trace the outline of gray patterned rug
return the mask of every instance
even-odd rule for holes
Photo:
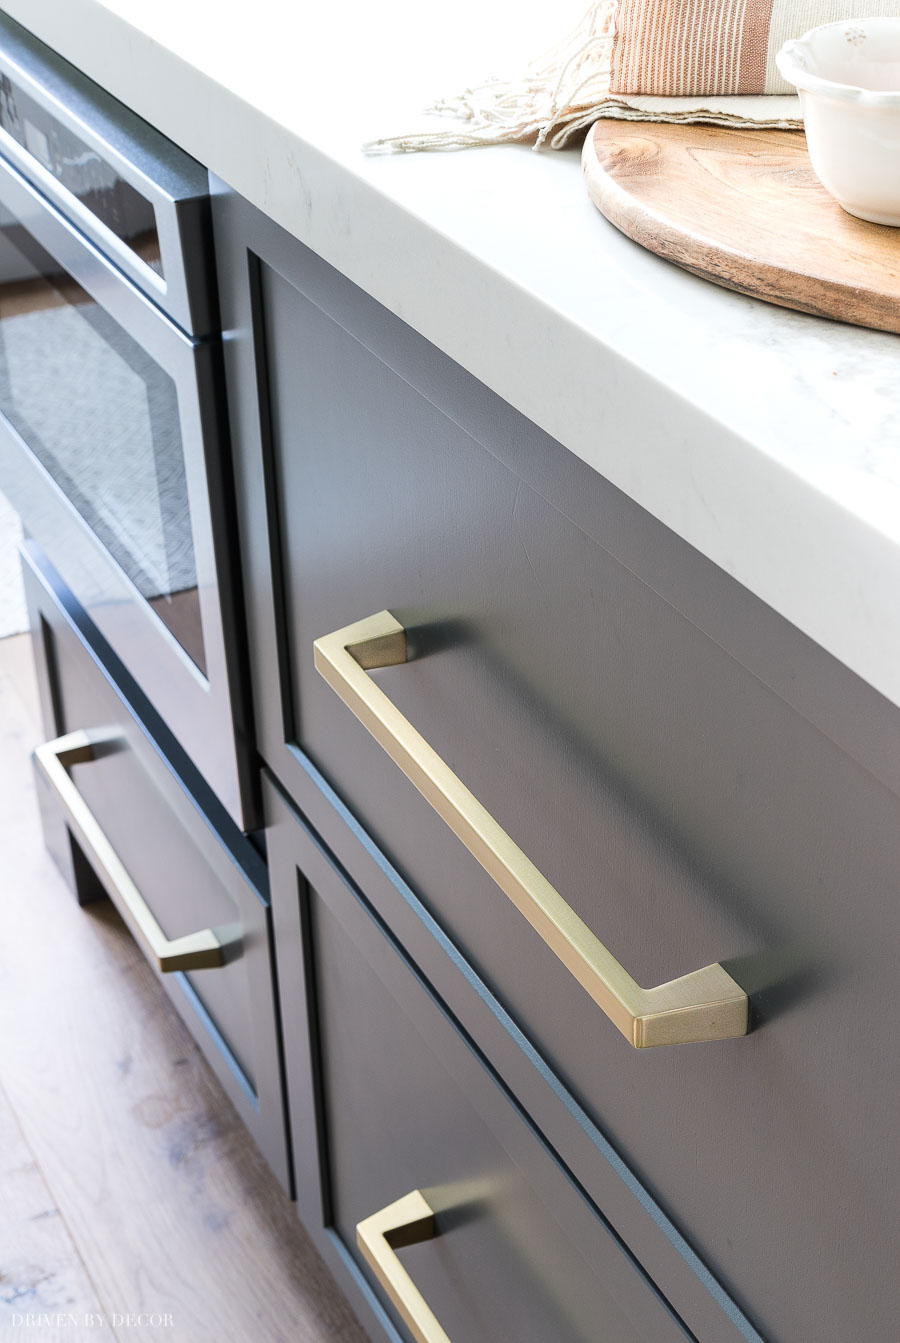
[[[19,519],[4,496],[0,493],[0,638],[22,632],[29,627],[17,549],[22,533]]]
[[[139,591],[148,598],[196,587],[197,578],[177,389],[170,376],[130,339],[103,310],[83,304],[23,312],[4,318],[0,332],[0,403],[3,413],[96,537]],[[10,493],[37,536],[41,536],[42,487],[23,469],[7,482]],[[0,549],[4,537],[0,519]]]

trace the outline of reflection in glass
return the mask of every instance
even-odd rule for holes
[[[194,550],[176,388],[170,376],[7,214],[0,214],[0,409],[104,546],[201,670],[206,672]]]
[[[5,74],[0,73],[0,125],[36,160],[159,275],[163,273],[154,207],[104,159]]]

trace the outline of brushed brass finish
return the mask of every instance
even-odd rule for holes
[[[221,966],[225,963],[223,943],[213,929],[205,929],[174,939],[167,938],[67,771],[67,766],[92,761],[121,742],[121,733],[115,729],[72,732],[41,745],[33,752],[36,764],[64,810],[68,824],[110,896],[150,958],[161,972],[190,971]]]
[[[397,1249],[433,1239],[437,1233],[434,1211],[421,1191],[415,1190],[357,1224],[357,1241],[360,1249],[417,1343],[451,1343],[396,1254]]]
[[[374,669],[407,661],[406,631],[389,611],[384,611],[317,640],[314,646],[316,668],[616,1026],[636,1048],[727,1039],[748,1033],[748,996],[719,963],[713,964],[660,986],[642,989],[368,675]]]

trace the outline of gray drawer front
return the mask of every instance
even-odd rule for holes
[[[117,735],[117,749],[90,762],[70,766],[69,775],[169,939],[209,927],[224,930],[232,945],[224,967],[160,976],[170,996],[277,1175],[286,1186],[288,1177],[278,1030],[275,1007],[268,906],[265,891],[240,870],[241,857],[264,884],[265,869],[235,829],[228,848],[175,773],[85,641],[62,604],[69,596],[35,547],[23,559],[33,636],[44,688],[45,730],[48,738],[81,729],[110,729]],[[45,783],[41,789],[42,807],[52,813],[54,801]]]
[[[324,264],[245,210],[221,229],[232,255],[230,396],[241,436],[240,466],[257,715],[264,756],[294,797],[305,787],[298,749],[309,755],[722,1282],[769,1338],[797,1343],[843,1343],[849,1335],[891,1338],[900,1305],[896,1143],[897,1069],[879,1024],[892,1021],[898,924],[897,712]],[[411,629],[413,661],[376,673],[382,688],[640,983],[654,985],[721,959],[751,994],[755,1033],[719,1044],[634,1053],[313,669],[313,639],[386,607]]]
[[[451,1340],[468,1343],[593,1343],[601,1319],[605,1343],[670,1343],[691,1337],[510,1100],[429,986],[402,956],[351,884],[274,788],[267,790],[273,898],[291,1103],[297,1137],[298,1169],[315,1158],[310,1149],[318,1129],[320,1195],[308,1195],[314,1180],[298,1175],[299,1211],[313,1223],[322,1219],[369,1290],[353,1292],[367,1324],[391,1338],[408,1337],[395,1308],[357,1249],[356,1225],[413,1189],[422,1189],[436,1213],[437,1238],[401,1252],[401,1260]],[[310,1048],[318,1094],[310,1097]],[[372,1293],[382,1311],[371,1310]]]

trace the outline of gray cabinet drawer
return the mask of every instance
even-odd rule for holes
[[[38,549],[29,544],[22,557],[48,739],[83,730],[101,742],[94,759],[67,767],[76,791],[167,938],[174,939],[202,930],[214,929],[224,946],[223,966],[160,975],[163,985],[282,1184],[289,1183],[278,1029],[276,1018],[265,867],[198,777],[193,791],[183,782],[148,727],[155,720],[145,700],[124,698],[130,680],[119,666],[120,684],[87,643],[88,622]],[[39,793],[48,843],[83,902],[105,892],[69,832],[71,821],[51,786],[39,772]],[[119,908],[129,923],[129,910]]]
[[[266,760],[295,798],[304,790],[304,757],[313,761],[717,1275],[773,1341],[841,1343],[850,1335],[890,1338],[900,1305],[894,1266],[900,1246],[896,1148],[897,1068],[882,1032],[894,1013],[898,894],[900,715],[860,682],[353,286],[257,215],[233,200],[220,210],[221,247],[229,254],[230,398],[237,430],[258,729]],[[720,1043],[635,1052],[314,669],[313,640],[387,607],[409,630],[411,661],[373,673],[382,689],[640,985],[656,985],[720,960],[750,993],[754,1033]]]
[[[296,1140],[299,1210],[320,1237],[327,1224],[331,1251],[366,1326],[388,1338],[407,1337],[402,1314],[405,1294],[381,1282],[359,1247],[357,1225],[416,1189],[422,1192],[435,1215],[435,1234],[426,1241],[398,1251],[401,1263],[453,1343],[593,1343],[601,1319],[604,1343],[672,1343],[692,1337],[501,1086],[480,1054],[461,1033],[442,1001],[395,944],[345,875],[273,786],[266,789],[271,872],[291,1109]]]

